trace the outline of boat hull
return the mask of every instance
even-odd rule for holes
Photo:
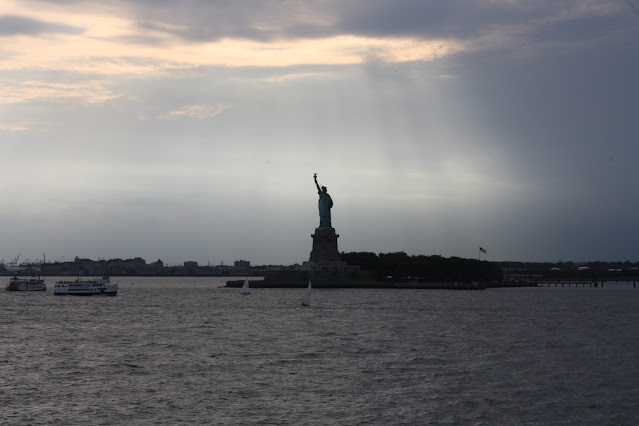
[[[117,291],[114,291],[110,292],[54,292],[54,295],[59,296],[117,296]]]
[[[78,287],[80,286],[70,288],[64,287],[56,287],[54,290],[54,295],[62,295],[85,296],[95,296],[99,295],[108,296],[116,296],[118,291],[118,287],[116,284],[115,286],[111,286],[99,288],[95,288],[87,286],[83,287]]]
[[[66,286],[57,284],[52,293],[57,296],[116,296],[118,293],[118,288],[117,284],[108,286],[99,287],[88,285],[74,285]]]

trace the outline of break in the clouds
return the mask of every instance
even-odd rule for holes
[[[175,119],[185,117],[190,117],[200,119],[212,118],[224,112],[230,106],[218,104],[219,105],[192,105],[181,107],[166,114],[158,116],[159,119]]]
[[[639,22],[636,5],[632,0],[518,1],[323,0],[234,2],[222,1],[126,1],[102,2],[8,0],[0,14],[0,164],[4,172],[0,195],[11,202],[0,213],[5,228],[0,258],[35,257],[135,257],[177,263],[187,260],[215,263],[246,259],[254,263],[293,263],[308,260],[312,231],[317,225],[317,195],[312,178],[315,172],[334,200],[333,218],[341,250],[475,256],[479,245],[488,249],[489,258],[517,260],[639,260],[639,229],[631,213],[639,208],[635,187],[639,174],[636,116],[639,111]]]

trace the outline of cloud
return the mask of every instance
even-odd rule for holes
[[[271,41],[294,38],[315,38],[335,35],[330,25],[335,22],[335,11],[323,1],[310,1],[298,2],[271,0],[259,2],[252,2],[248,8],[245,3],[214,0],[189,0],[176,4],[168,2],[162,3],[141,0],[128,4],[139,28],[145,32],[168,33],[186,40],[205,42],[217,41],[227,38],[267,41]]]
[[[217,42],[227,39],[249,40],[270,43],[298,40],[327,39],[342,36],[372,39],[392,37],[397,38],[436,39],[459,42],[485,36],[494,31],[503,32],[503,28],[527,28],[532,22],[564,21],[588,16],[595,17],[619,12],[624,6],[612,1],[585,1],[581,0],[529,2],[513,0],[431,0],[351,0],[347,2],[316,0],[299,1],[273,0],[254,2],[248,8],[244,3],[212,0],[185,0],[178,4],[145,0],[121,3],[131,16],[138,33],[147,35],[139,38],[139,42],[163,43],[167,36],[200,43]],[[159,37],[147,37],[152,33]]]
[[[106,75],[127,74],[148,75],[204,66],[243,67],[286,67],[298,65],[350,65],[371,62],[399,63],[442,60],[461,54],[498,50],[514,52],[520,56],[534,51],[533,46],[546,50],[554,44],[570,48],[566,41],[579,42],[584,34],[591,40],[606,37],[616,24],[610,19],[626,5],[607,2],[543,2],[523,5],[516,1],[481,0],[470,2],[459,0],[437,1],[398,0],[394,2],[375,0],[342,2],[310,1],[299,2],[275,1],[258,2],[247,7],[238,2],[192,0],[179,3],[140,1],[115,2],[115,9],[71,1],[65,2],[64,14],[60,11],[59,2],[40,2],[41,8],[35,10],[14,6],[13,15],[4,16],[7,23],[0,70],[14,71],[33,69],[58,70]],[[53,37],[19,37],[15,34],[38,34],[48,26],[61,32]],[[65,31],[89,23],[84,32]],[[54,21],[66,24],[45,24]]]
[[[40,101],[56,103],[69,102],[69,101],[92,104],[95,103],[102,103],[116,98],[119,96],[106,87],[106,82],[99,80],[93,80],[70,82],[57,82],[41,80],[32,80],[18,81],[5,79],[0,81],[3,85],[0,89],[0,104],[13,104]]]
[[[167,119],[186,118],[184,117],[199,119],[201,120],[215,117],[221,114],[226,110],[230,108],[230,105],[222,104],[217,104],[215,105],[194,105],[184,106],[178,109],[169,112],[169,113],[156,117],[159,119]]]
[[[42,132],[50,130],[55,124],[48,122],[38,122],[20,121],[12,122],[6,121],[4,122],[0,122],[0,131],[13,132]]]
[[[123,74],[154,75],[203,66],[244,67],[287,67],[297,65],[346,65],[364,63],[374,58],[386,62],[432,61],[463,51],[466,47],[459,43],[440,40],[423,40],[407,38],[395,39],[369,39],[351,36],[341,36],[320,40],[286,40],[271,44],[254,41],[226,39],[216,43],[200,44],[189,44],[173,43],[165,47],[122,44],[120,39],[68,38],[59,39],[54,42],[40,39],[15,41],[9,60],[0,61],[0,70],[13,71],[36,69],[61,70],[73,72],[108,75]]]
[[[638,16],[639,16],[639,7],[638,7],[630,0],[626,0],[626,2],[631,9],[634,14]]]
[[[0,18],[0,36],[29,35],[56,34],[80,34],[84,32],[84,28],[70,25],[56,24],[22,16],[12,15],[2,15]]]
[[[297,80],[302,80],[314,78],[329,78],[328,73],[310,72],[301,72],[297,73],[288,73],[281,75],[272,76],[266,77],[266,81],[270,83],[284,83]]]

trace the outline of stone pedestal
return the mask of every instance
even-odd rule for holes
[[[356,265],[350,265],[346,262],[341,260],[337,243],[338,235],[333,228],[325,229],[316,228],[315,233],[311,235],[313,242],[313,246],[310,256],[309,261],[304,262],[300,267],[298,264],[294,270],[282,271],[272,271],[265,273],[264,282],[271,282],[280,281],[284,282],[297,280],[305,286],[307,280],[317,280],[325,285],[328,282],[338,283],[339,282],[345,282],[360,281],[364,280],[371,281],[375,279],[375,272],[367,271],[360,271],[360,267]]]
[[[320,229],[316,229],[314,234],[311,235],[313,239],[313,247],[311,252],[309,261],[318,264],[327,264],[340,263],[340,257],[337,244],[337,239],[339,235],[335,233],[335,229],[326,230]]]
[[[317,279],[334,280],[338,279],[345,280],[349,280],[353,279],[353,271],[359,271],[359,266],[352,266],[341,260],[338,248],[337,241],[339,235],[335,233],[335,229],[324,229],[316,228],[315,233],[311,235],[313,239],[313,248],[310,254],[309,261],[304,264],[309,272],[309,278]]]

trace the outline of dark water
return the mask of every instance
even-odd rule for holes
[[[535,288],[476,291],[417,290],[314,290],[310,308],[300,306],[304,289],[253,289],[251,296],[241,296],[238,289],[219,288],[225,280],[219,278],[121,279],[118,297],[53,297],[51,278],[47,293],[0,292],[0,412],[3,424],[387,424],[639,424],[639,290],[627,284],[609,284],[604,288]]]

